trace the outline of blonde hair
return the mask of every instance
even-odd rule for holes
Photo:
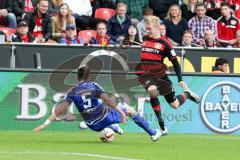
[[[170,21],[171,21],[172,17],[170,11],[171,13],[171,9],[174,7],[177,7],[179,14],[178,18],[178,22],[180,22],[182,17],[182,12],[180,8],[177,4],[174,4],[170,6],[168,10],[166,19]]]
[[[145,24],[150,25],[151,23],[154,27],[159,28],[160,26],[160,21],[159,17],[153,16],[148,16],[144,18],[144,20]]]

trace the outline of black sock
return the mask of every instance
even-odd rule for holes
[[[189,93],[185,91],[183,94],[188,98],[190,97],[190,94]]]
[[[161,110],[159,111],[154,111],[156,116],[158,120],[159,125],[162,130],[165,130],[165,126],[164,121],[161,114]]]
[[[180,106],[186,101],[187,97],[187,96],[184,92],[183,94],[179,94],[176,98],[177,98],[179,102],[179,106]]]
[[[157,97],[151,97],[150,100],[151,105],[153,109],[158,120],[159,125],[162,130],[165,130],[165,126],[164,121],[161,114],[161,110],[160,103]]]

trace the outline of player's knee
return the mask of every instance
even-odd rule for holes
[[[136,112],[132,107],[128,107],[127,109],[127,113],[130,117],[131,116]]]
[[[154,85],[150,85],[152,86],[148,87],[147,92],[148,92],[150,96],[157,96],[158,94],[157,87]]]

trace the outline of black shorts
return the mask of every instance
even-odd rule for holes
[[[169,78],[168,78],[166,74],[164,77],[158,77],[147,75],[139,75],[139,78],[138,78],[143,87],[147,90],[151,85],[155,85],[157,88],[160,95],[163,95],[167,102],[170,103],[174,102],[176,99],[174,88],[173,89],[172,83]]]

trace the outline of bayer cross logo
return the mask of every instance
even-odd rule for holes
[[[204,121],[208,127],[214,131],[221,133],[230,133],[235,131],[239,129],[240,127],[240,118],[239,120],[240,114],[240,85],[234,82],[228,81],[221,81],[209,87],[203,96],[201,104],[201,114]]]

